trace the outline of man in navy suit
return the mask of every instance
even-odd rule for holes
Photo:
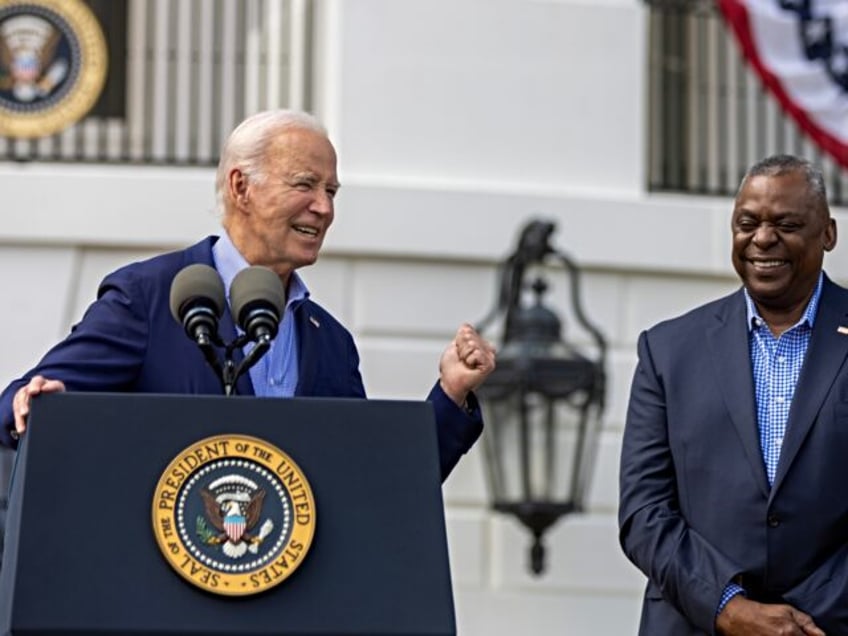
[[[737,194],[732,215],[732,262],[744,286],[736,292],[641,333],[623,442],[620,471],[620,541],[626,556],[648,577],[639,633],[652,636],[788,634],[812,636],[848,634],[848,497],[842,489],[848,482],[848,291],[833,283],[822,270],[824,254],[835,247],[838,229],[829,211],[822,174],[803,159],[782,155],[761,160],[748,171]]]
[[[267,111],[248,118],[235,129],[223,148],[216,176],[216,191],[224,230],[220,237],[209,237],[194,246],[123,267],[102,280],[96,300],[67,337],[48,352],[36,367],[11,384],[0,397],[0,442],[13,447],[25,431],[32,398],[42,392],[69,390],[207,394],[223,393],[219,379],[169,311],[170,286],[175,275],[189,264],[202,263],[216,268],[227,292],[236,273],[253,264],[268,267],[281,277],[287,298],[280,328],[269,352],[237,384],[238,394],[274,397],[307,396],[365,397],[357,350],[350,334],[334,317],[310,299],[308,290],[296,270],[316,261],[324,238],[334,218],[334,198],[340,187],[336,172],[336,154],[324,128],[310,115],[291,111]],[[440,359],[440,377],[427,398],[434,404],[443,480],[483,430],[480,409],[472,392],[494,368],[494,349],[470,325],[462,325]],[[219,323],[222,338],[229,342],[236,338],[235,325],[228,309]]]

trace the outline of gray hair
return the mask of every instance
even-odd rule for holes
[[[823,173],[809,161],[803,158],[787,154],[779,154],[770,156],[760,160],[750,167],[743,178],[737,192],[737,198],[750,178],[757,176],[766,176],[775,177],[797,172],[804,176],[809,194],[817,208],[824,213],[826,217],[830,216],[827,198],[827,193]]]
[[[215,190],[218,210],[221,215],[225,214],[224,199],[227,177],[232,168],[237,167],[252,181],[261,182],[266,176],[263,171],[265,155],[269,144],[279,132],[285,129],[297,129],[310,130],[326,136],[327,132],[323,125],[311,114],[299,111],[279,109],[260,112],[245,119],[231,133],[222,148],[216,174]]]

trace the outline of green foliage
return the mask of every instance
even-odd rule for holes
[[[199,514],[196,519],[196,533],[204,544],[208,544],[213,543],[216,535],[208,526],[204,517]]]

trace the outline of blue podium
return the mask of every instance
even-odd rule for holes
[[[29,429],[22,441],[12,479],[0,584],[0,635],[212,635],[439,636],[456,634],[434,419],[430,403],[374,400],[71,393],[44,395],[33,402]],[[311,489],[311,508],[300,502],[296,481],[264,445],[282,450],[299,469]],[[224,439],[260,440],[239,459],[212,458]],[[312,522],[309,551],[301,551],[304,541],[284,538],[284,531],[308,519]],[[299,564],[278,583],[252,594],[249,585],[263,585],[288,567],[289,556]],[[176,522],[157,518],[157,506],[182,517]],[[208,556],[228,543],[230,556]],[[206,508],[191,498],[197,492],[207,496]],[[264,478],[289,488],[260,486]],[[228,475],[217,478],[211,471],[223,466]],[[232,580],[231,593],[218,594]],[[281,511],[272,512],[274,497]]]

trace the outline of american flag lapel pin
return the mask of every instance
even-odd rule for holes
[[[848,326],[838,326],[837,331],[840,334],[844,335],[848,335]]]
[[[316,328],[320,328],[320,323],[316,317],[310,315],[309,320]],[[848,333],[848,328],[846,328],[846,333]]]

